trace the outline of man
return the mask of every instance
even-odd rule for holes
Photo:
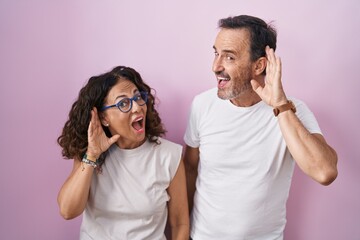
[[[216,38],[214,46],[215,56],[212,68],[218,82],[217,88],[209,90],[195,97],[191,109],[188,126],[184,138],[186,144],[185,161],[187,170],[188,192],[191,214],[191,236],[193,240],[201,240],[282,239],[286,220],[286,204],[295,162],[303,172],[321,184],[327,185],[334,181],[337,175],[337,153],[326,143],[314,116],[304,103],[294,98],[287,97],[282,87],[281,78],[281,61],[274,53],[276,46],[276,30],[257,17],[241,15],[220,20],[219,25],[220,30]]]

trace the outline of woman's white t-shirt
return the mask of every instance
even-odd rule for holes
[[[152,143],[147,141],[138,148],[129,150],[121,149],[115,144],[110,147],[105,162],[102,166],[102,173],[93,175],[88,202],[85,210],[83,214],[83,221],[81,226],[80,235],[80,240],[99,239],[103,240],[114,239],[165,239],[164,231],[167,219],[167,203],[170,198],[167,191],[171,181],[175,175],[180,162],[182,151],[182,146],[169,141],[165,139],[159,138],[160,144]]]

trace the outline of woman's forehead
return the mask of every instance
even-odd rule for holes
[[[132,97],[132,96],[138,89],[136,85],[129,80],[125,79],[119,79],[119,80],[110,90],[108,94],[107,99],[111,101],[112,100],[116,99],[117,97],[122,96]]]

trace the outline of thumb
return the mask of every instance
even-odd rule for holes
[[[111,145],[117,141],[120,137],[120,135],[118,134],[113,136],[109,139],[109,144]]]
[[[251,84],[254,91],[260,96],[261,96],[261,91],[262,93],[263,88],[257,81],[253,79],[253,80],[250,81]]]

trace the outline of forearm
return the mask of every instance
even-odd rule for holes
[[[189,213],[191,213],[193,206],[193,201],[196,188],[196,181],[198,174],[198,169],[199,157],[200,151],[199,153],[199,148],[193,148],[187,145],[186,146],[184,158],[186,177],[187,195],[188,199],[188,203]]]
[[[189,213],[191,213],[193,206],[194,195],[195,193],[196,188],[197,170],[193,169],[189,169],[189,167],[186,167],[186,179],[187,191],[188,201]]]
[[[66,219],[71,219],[76,217],[80,215],[84,211],[88,198],[90,188],[91,180],[94,170],[94,168],[89,165],[83,164],[83,166],[80,162],[74,164],[74,168],[72,173],[66,181],[60,190],[58,197],[58,203],[60,210],[61,215]]]
[[[321,135],[317,134],[311,134],[303,125],[297,117],[292,111],[286,111],[278,114],[278,119],[281,130],[288,148],[290,152],[300,168],[308,175],[318,182],[324,185],[327,185],[334,181],[337,175],[337,156],[335,151],[329,146]]]
[[[189,240],[189,224],[178,224],[180,225],[171,226],[171,230],[172,240]]]
[[[189,240],[189,220],[187,198],[186,187],[185,170],[182,158],[180,161],[179,167],[175,176],[171,182],[167,190],[170,197],[170,201],[168,203],[168,219],[171,229],[172,240]]]

